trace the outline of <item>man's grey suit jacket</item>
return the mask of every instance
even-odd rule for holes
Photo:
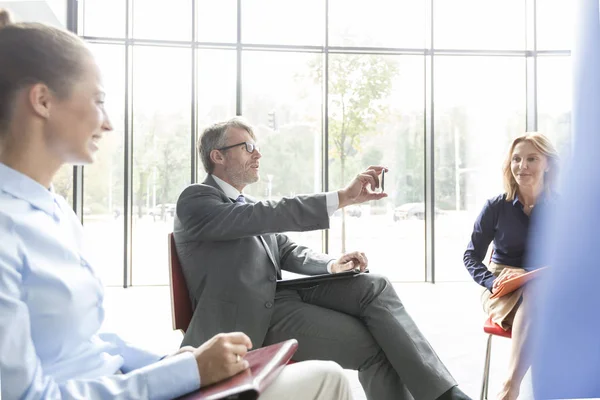
[[[328,229],[329,223],[325,194],[320,194],[285,198],[280,201],[255,202],[247,197],[247,204],[237,203],[225,195],[210,174],[203,183],[191,185],[182,192],[177,203],[174,231],[177,252],[181,263],[194,309],[193,317],[182,344],[198,346],[219,332],[241,331],[249,336],[255,348],[262,345],[269,326],[273,310],[277,279],[281,277],[281,270],[310,275],[327,273],[327,264],[331,258],[294,243],[282,232]]]

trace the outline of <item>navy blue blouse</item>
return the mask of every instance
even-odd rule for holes
[[[476,282],[491,291],[495,277],[483,262],[491,242],[493,241],[494,249],[491,262],[522,268],[525,268],[524,264],[526,257],[526,247],[530,225],[530,219],[541,212],[540,205],[547,203],[546,199],[555,197],[542,196],[528,217],[523,210],[524,206],[517,197],[512,201],[506,201],[506,194],[502,194],[487,201],[475,222],[471,239],[464,254],[463,261],[468,271]]]

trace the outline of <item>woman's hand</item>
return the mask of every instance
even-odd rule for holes
[[[250,348],[252,348],[252,344],[248,336],[240,332],[222,333],[215,336],[197,348],[190,346],[184,346],[174,353],[165,357],[166,358],[189,352],[193,354],[196,360],[201,380],[201,386],[203,387],[230,377],[248,368],[249,364],[244,358]]]
[[[249,362],[243,358],[252,346],[250,338],[246,335],[240,332],[235,332],[231,333],[220,333],[213,337],[192,352],[196,359],[202,387],[215,383],[235,375],[248,368],[249,368]]]
[[[513,271],[504,269],[502,272],[493,282],[492,293],[496,293],[498,291],[505,281],[515,278],[525,273],[526,272],[520,271]],[[506,273],[504,272],[507,271]]]

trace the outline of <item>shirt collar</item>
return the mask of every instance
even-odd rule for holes
[[[549,199],[553,197],[551,193],[550,195],[545,191],[547,190],[543,190],[540,194],[536,202],[536,204],[541,204],[545,203]],[[513,206],[514,206],[520,203],[519,201],[518,194],[515,194],[515,198],[512,202]]]
[[[544,189],[536,201],[536,205],[540,204],[544,204],[550,201],[550,202],[557,196],[553,193],[549,193],[545,190]],[[522,204],[519,201],[519,195],[515,193],[515,197],[513,201],[512,200],[513,206],[514,206],[518,204]]]
[[[5,192],[12,196],[28,202],[34,207],[39,209],[50,215],[54,215],[55,205],[55,195],[51,189],[46,188],[36,181],[29,177],[9,167],[0,162],[0,191]]]
[[[231,185],[214,175],[212,175],[212,176],[215,181],[223,191],[230,199],[235,200],[237,199],[239,195],[243,195],[243,193],[239,191]]]
[[[513,207],[514,206],[518,204],[519,202],[518,194],[515,194],[515,196],[512,202]]]

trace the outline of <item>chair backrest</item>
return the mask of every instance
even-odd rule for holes
[[[173,330],[181,329],[185,333],[191,321],[193,313],[192,305],[182,269],[177,253],[173,233],[168,233],[168,240],[169,264],[170,287]]]

